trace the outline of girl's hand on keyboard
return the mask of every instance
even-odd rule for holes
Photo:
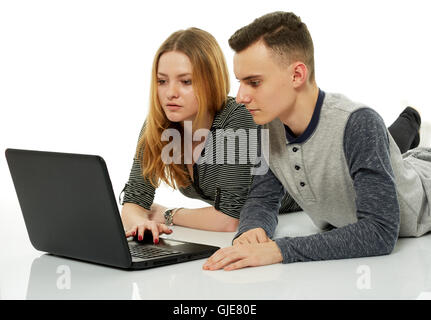
[[[169,227],[162,223],[158,223],[155,221],[147,220],[142,223],[138,225],[134,226],[127,230],[126,231],[126,237],[133,237],[137,236],[137,237],[139,241],[144,240],[144,234],[146,230],[150,231],[152,234],[153,238],[153,242],[154,244],[158,244],[159,240],[159,234],[171,234],[173,231]]]

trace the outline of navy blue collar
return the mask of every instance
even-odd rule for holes
[[[313,114],[311,120],[306,129],[299,137],[295,136],[295,135],[288,126],[284,125],[285,129],[286,139],[287,137],[288,144],[298,143],[302,143],[306,141],[312,134],[315,130],[317,126],[320,117],[320,113],[325,95],[325,92],[319,89],[319,92],[318,97]]]

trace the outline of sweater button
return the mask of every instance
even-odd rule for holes
[[[300,166],[297,165],[296,164],[294,168],[297,170],[300,170]]]
[[[304,182],[300,182],[300,186],[303,187],[305,186],[305,183]]]
[[[297,147],[293,147],[292,150],[293,152],[297,152],[298,150],[298,148]]]

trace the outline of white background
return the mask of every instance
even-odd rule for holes
[[[429,31],[431,26],[427,1],[304,1],[260,1],[186,1],[57,1],[0,1],[0,150],[15,148],[94,154],[101,155],[106,160],[117,197],[128,178],[139,131],[148,111],[149,85],[152,60],[157,48],[174,31],[194,26],[212,33],[224,51],[231,74],[231,95],[235,96],[238,86],[232,71],[233,54],[226,41],[236,30],[262,15],[276,10],[293,11],[307,24],[314,40],[315,50],[316,76],[319,87],[326,91],[343,93],[354,100],[364,102],[378,111],[389,125],[409,102],[420,110],[424,122],[431,118],[429,103],[429,76],[431,72]],[[3,153],[0,159],[0,212],[5,223],[9,212],[17,212],[18,203]],[[160,188],[156,194],[156,201],[165,205],[200,206],[204,203],[189,200],[166,188]],[[0,228],[9,228],[4,224]]]

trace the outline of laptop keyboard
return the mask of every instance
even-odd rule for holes
[[[132,246],[130,247],[129,247],[131,255],[134,257],[145,259],[152,258],[167,256],[177,254],[182,252],[180,251],[179,251],[163,248],[152,246]]]

